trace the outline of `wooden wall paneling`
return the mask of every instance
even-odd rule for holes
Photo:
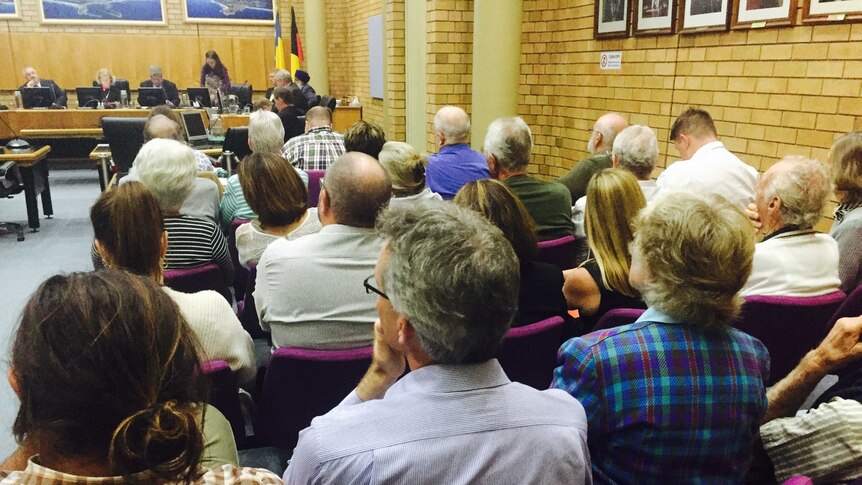
[[[246,81],[259,89],[267,84],[268,78],[267,66],[261,62],[266,43],[272,43],[272,40],[259,38],[256,39],[246,38],[233,39],[232,47],[233,51],[235,78],[232,74],[232,82],[239,85]]]
[[[0,86],[9,86],[15,89],[23,83],[22,69],[26,66],[21,65],[20,68],[14,57],[15,53],[11,46],[9,34],[4,32],[0,36],[0,58],[4,59],[8,59],[11,64],[9,69],[0,70]]]
[[[227,67],[232,83],[237,81],[236,80],[240,74],[234,65],[235,63],[232,39],[228,36],[214,37],[216,36],[199,36],[198,43],[200,54],[196,76],[196,86],[199,81],[200,69],[205,60],[205,53],[210,50],[215,50],[218,54],[223,64]],[[242,83],[242,78],[238,82]]]

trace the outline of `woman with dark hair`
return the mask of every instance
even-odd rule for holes
[[[219,90],[224,95],[228,94],[231,83],[227,68],[222,63],[218,55],[213,49],[205,53],[205,62],[201,69],[200,80],[200,87],[206,87],[211,89],[211,95],[214,90]]]
[[[16,456],[28,453],[23,464],[11,459],[4,463],[0,478],[4,484],[65,485],[87,483],[281,484],[280,479],[269,471],[222,464],[205,465],[207,422],[215,410],[206,405],[206,385],[198,368],[199,354],[196,340],[172,299],[151,279],[116,270],[53,276],[43,283],[27,303],[14,338],[8,382],[21,400],[13,431],[21,446]]]
[[[484,179],[468,183],[461,188],[453,199],[455,204],[475,210],[483,215],[501,230],[512,246],[520,264],[520,287],[518,309],[512,326],[520,326],[529,324],[555,316],[565,316],[567,312],[566,302],[562,292],[563,282],[562,272],[553,265],[533,261],[537,248],[537,238],[534,223],[522,203],[505,185],[494,179]]]

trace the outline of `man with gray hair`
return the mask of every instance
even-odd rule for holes
[[[434,118],[435,135],[439,149],[438,153],[430,156],[426,170],[426,178],[427,184],[431,191],[439,194],[446,200],[452,199],[461,187],[467,183],[475,180],[491,178],[485,158],[478,152],[470,148],[468,144],[471,131],[470,118],[464,110],[455,106],[445,106],[438,111]]]
[[[20,89],[38,87],[47,87],[51,89],[54,99],[52,107],[67,107],[67,94],[57,83],[49,79],[41,79],[35,68],[31,66],[26,66],[22,72],[24,77],[25,83],[18,88]]]
[[[759,233],[764,239],[756,245],[752,272],[741,292],[743,296],[755,295],[808,296],[821,295],[837,291],[840,285],[838,270],[839,254],[837,244],[831,236],[817,232],[812,228],[820,219],[826,201],[831,191],[831,184],[827,170],[819,161],[797,156],[787,156],[766,171],[755,186],[755,206],[761,225]]]
[[[591,177],[596,173],[604,169],[612,167],[611,151],[616,135],[628,126],[626,119],[617,113],[609,113],[600,117],[594,124],[587,145],[587,150],[592,157],[577,162],[568,173],[556,180],[569,189],[572,201],[576,201],[586,195],[587,186]]]
[[[165,96],[168,106],[175,107],[180,106],[179,93],[176,84],[168,80],[164,79],[161,67],[154,65],[149,67],[149,80],[140,83],[140,87],[153,87],[157,88],[161,87],[165,92]],[[139,93],[138,103],[143,106],[146,105],[142,101]]]
[[[571,214],[572,201],[568,190],[562,184],[540,180],[527,174],[527,168],[530,161],[532,146],[532,136],[529,126],[519,117],[497,119],[489,126],[484,143],[484,149],[491,175],[509,188],[522,202],[535,223],[538,237],[542,241],[556,239],[573,235],[573,226]]]
[[[377,221],[377,232],[385,242],[373,273],[363,283],[366,292],[376,294],[378,319],[374,327],[374,352],[370,368],[354,390],[333,411],[312,421],[311,426],[302,431],[284,477],[285,484],[313,484],[323,477],[327,483],[407,483],[460,484],[473,483],[518,484],[591,483],[591,475],[586,444],[586,419],[582,405],[561,390],[540,391],[509,380],[495,357],[516,310],[519,281],[517,256],[499,229],[474,211],[443,202],[421,202],[386,210]]]
[[[317,215],[322,226],[320,232],[293,240],[279,239],[270,244],[260,258],[254,295],[261,328],[272,332],[272,340],[275,347],[284,346],[323,349],[343,349],[371,345],[374,336],[373,325],[375,318],[374,302],[368,298],[361,286],[362,280],[372,272],[382,243],[373,230],[377,214],[387,205],[391,195],[391,184],[387,173],[376,160],[365,154],[349,151],[330,166],[322,183]]]
[[[273,84],[272,86],[268,88],[266,92],[265,97],[271,101],[274,101],[273,90],[278,87],[286,86],[290,85],[293,81],[289,71],[281,69],[276,71],[271,74],[270,78]]]

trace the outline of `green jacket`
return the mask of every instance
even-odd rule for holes
[[[545,241],[573,235],[573,226],[571,209],[572,205],[572,200],[568,191],[564,186],[555,182],[548,182],[526,175],[515,175],[502,181],[514,194],[518,196],[535,222],[539,240]]]
[[[586,195],[586,189],[591,178],[596,173],[607,168],[612,168],[612,160],[609,152],[603,152],[581,161],[575,164],[570,171],[555,181],[569,188],[572,202],[574,202]]]

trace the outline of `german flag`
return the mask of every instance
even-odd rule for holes
[[[291,7],[291,61],[290,72],[292,77],[294,77],[296,70],[300,69],[300,64],[304,59],[302,48],[295,16],[295,11],[293,7]]]

